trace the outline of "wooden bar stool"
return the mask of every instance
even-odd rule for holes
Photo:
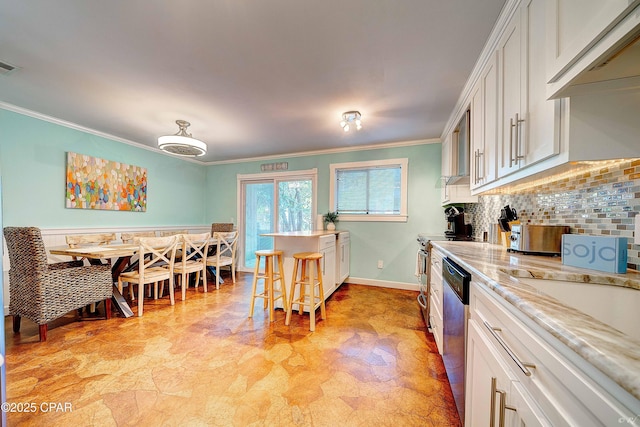
[[[321,253],[313,252],[304,252],[294,254],[294,268],[290,291],[290,297],[285,320],[285,325],[289,325],[293,308],[293,304],[297,303],[299,307],[299,314],[302,314],[305,307],[309,307],[310,323],[310,330],[315,331],[315,313],[317,308],[320,307],[321,313],[321,319],[325,319],[326,315],[321,267],[320,262],[323,256]],[[294,302],[294,297],[297,285],[300,285],[299,290],[299,296]],[[299,264],[301,264],[301,273],[298,279],[298,272]],[[310,294],[306,296],[306,288],[309,288]],[[316,294],[316,286],[319,290]],[[315,268],[312,266],[315,261]],[[316,276],[314,278],[314,269]]]
[[[264,298],[264,308],[269,307],[269,321],[274,322],[274,302],[281,298],[283,302],[283,309],[286,309],[287,305],[286,285],[284,280],[283,251],[279,250],[259,250],[255,252],[256,260],[252,288],[252,296],[249,317],[252,317],[254,312],[255,298]],[[264,284],[263,291],[259,293],[257,290],[257,283],[259,279],[264,279]],[[264,275],[260,275],[260,262],[262,257],[264,257],[265,263]],[[279,289],[275,289],[275,282],[280,281]],[[274,267],[277,261],[278,271],[274,271]]]

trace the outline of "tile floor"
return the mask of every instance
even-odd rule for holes
[[[24,318],[20,335],[13,335],[10,316],[5,319],[8,402],[36,411],[7,413],[8,425],[89,426],[458,426],[459,422],[442,362],[431,335],[427,335],[413,292],[344,284],[327,300],[327,320],[318,320],[315,333],[308,332],[309,318],[294,313],[291,326],[284,326],[284,312],[278,309],[275,322],[269,325],[267,312],[258,309],[252,319],[247,318],[252,275],[240,273],[236,286],[228,280],[217,291],[210,282],[209,293],[189,289],[186,302],[178,300],[172,308],[167,299],[145,302],[144,317],[76,321],[73,313],[51,324],[46,343],[38,343],[37,327]]]

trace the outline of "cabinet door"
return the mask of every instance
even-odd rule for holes
[[[350,241],[348,240],[345,242],[341,243],[340,248],[340,264],[339,262],[340,279],[338,283],[339,284],[343,283],[350,274]]]
[[[500,67],[501,113],[502,144],[499,155],[498,176],[502,177],[559,153],[559,119],[559,101],[547,101],[546,96],[545,63],[545,0],[524,0],[510,22],[499,44]]]
[[[574,64],[589,48],[603,37],[611,27],[635,7],[640,4],[640,0],[547,0],[548,14],[546,60],[546,80],[553,83]]]
[[[472,107],[471,116],[471,143],[473,157],[471,179],[471,190],[496,180],[496,173],[498,137],[498,55],[496,51],[488,62],[480,76],[479,80],[471,95],[471,103]]]
[[[527,392],[523,385],[517,382],[512,382],[510,392],[510,398],[511,404],[510,408],[505,411],[505,425],[515,427],[551,427],[552,425],[542,412],[531,396]]]
[[[323,255],[323,259],[321,261],[323,288],[325,296],[325,300],[336,288],[336,249],[335,245],[330,247],[325,248],[320,251]]]
[[[465,426],[500,426],[500,409],[501,399],[507,399],[507,393],[511,385],[511,379],[509,373],[502,364],[500,357],[487,339],[474,319],[469,319],[468,324],[467,351],[467,372],[465,398]],[[505,405],[511,402],[503,401]]]
[[[446,183],[448,178],[452,175],[452,169],[451,160],[452,162],[451,141],[452,143],[451,135],[448,135],[442,143],[441,173],[442,177],[441,178],[441,201],[443,205],[447,203],[450,199],[449,188]]]
[[[484,117],[482,91],[482,82],[480,79],[472,90],[470,95],[471,103],[470,150],[471,154],[470,175],[470,188],[474,189],[482,185],[483,181],[482,158],[484,154],[484,137],[483,135]]]
[[[522,55],[523,49],[520,10],[518,10],[507,26],[498,46],[498,52],[500,64],[500,111],[501,133],[500,138],[502,142],[498,157],[498,176],[502,177],[519,169],[522,155],[519,151],[522,144],[521,137],[524,133],[520,132],[524,119],[522,112],[522,83],[525,77],[526,65],[522,63],[526,60],[526,55]]]
[[[522,143],[520,148],[522,156],[521,165],[528,166],[550,157],[559,153],[560,147],[560,100],[547,100],[546,93],[545,58],[546,57],[545,34],[546,13],[544,0],[525,0],[522,5],[524,20],[522,26],[525,36],[527,73],[526,71],[525,102],[526,110],[521,117],[525,119],[521,126]]]

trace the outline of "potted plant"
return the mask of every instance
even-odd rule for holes
[[[338,222],[338,212],[333,212],[329,211],[328,213],[324,215],[324,221],[326,225],[326,229],[330,231],[334,231],[336,227],[335,223]]]

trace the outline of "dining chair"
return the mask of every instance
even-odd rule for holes
[[[181,234],[182,244],[181,250],[184,255],[180,261],[176,261],[174,265],[174,274],[178,275],[182,293],[182,300],[186,299],[186,290],[188,286],[188,275],[196,272],[195,287],[197,289],[201,276],[203,280],[204,291],[207,292],[206,274],[207,260],[207,254],[210,242],[211,235],[208,233],[190,234]]]
[[[155,294],[157,297],[157,287],[158,283],[165,280],[169,280],[169,287],[170,301],[171,305],[175,305],[174,290],[174,270],[175,254],[177,247],[181,241],[180,236],[171,236],[167,237],[138,237],[133,240],[139,244],[138,254],[139,258],[138,267],[137,271],[122,272],[118,278],[118,290],[122,293],[124,281],[130,286],[134,284],[138,284],[138,316],[143,316],[144,290],[144,286],[154,284],[156,288]]]
[[[65,238],[66,242],[70,248],[75,248],[88,245],[106,245],[111,243],[116,240],[116,233],[95,233],[93,234],[78,234],[66,235]],[[92,264],[102,264],[102,260],[92,259],[87,260]],[[79,258],[75,256],[72,256],[73,261]]]
[[[163,230],[159,232],[160,237],[163,237],[177,235],[182,235],[187,234],[190,232],[187,230]],[[182,251],[179,247],[176,251],[176,255],[175,257],[176,261],[181,260],[182,258]]]
[[[235,273],[236,267],[236,249],[238,238],[238,231],[233,231],[231,232],[217,232],[213,235],[216,247],[215,254],[207,257],[207,267],[211,267],[215,268],[216,282],[216,289],[219,289],[220,267],[230,266],[233,284],[236,283]]]
[[[20,332],[21,318],[24,317],[38,324],[40,341],[46,341],[47,323],[63,316],[69,312],[100,301],[105,301],[105,316],[108,320],[111,316],[111,300],[113,289],[110,265],[96,265],[84,266],[82,260],[78,260],[49,264],[40,229],[36,227],[4,227],[4,234],[10,259],[9,281],[9,312],[13,317],[13,333]]]
[[[65,236],[66,242],[70,248],[74,248],[83,245],[88,245],[92,244],[103,245],[108,244],[116,240],[116,233],[96,233],[94,234],[74,234]]]
[[[141,238],[139,237],[145,238],[156,237],[156,235],[155,231],[148,231],[144,232],[135,232],[121,233],[121,239],[123,243],[134,243],[134,239],[137,238]]]
[[[216,232],[229,232],[233,231],[233,227],[235,225],[232,223],[212,223],[211,233],[212,237]]]
[[[187,230],[163,230],[159,232],[160,236],[161,237],[165,237],[175,235],[187,234],[190,232]]]

